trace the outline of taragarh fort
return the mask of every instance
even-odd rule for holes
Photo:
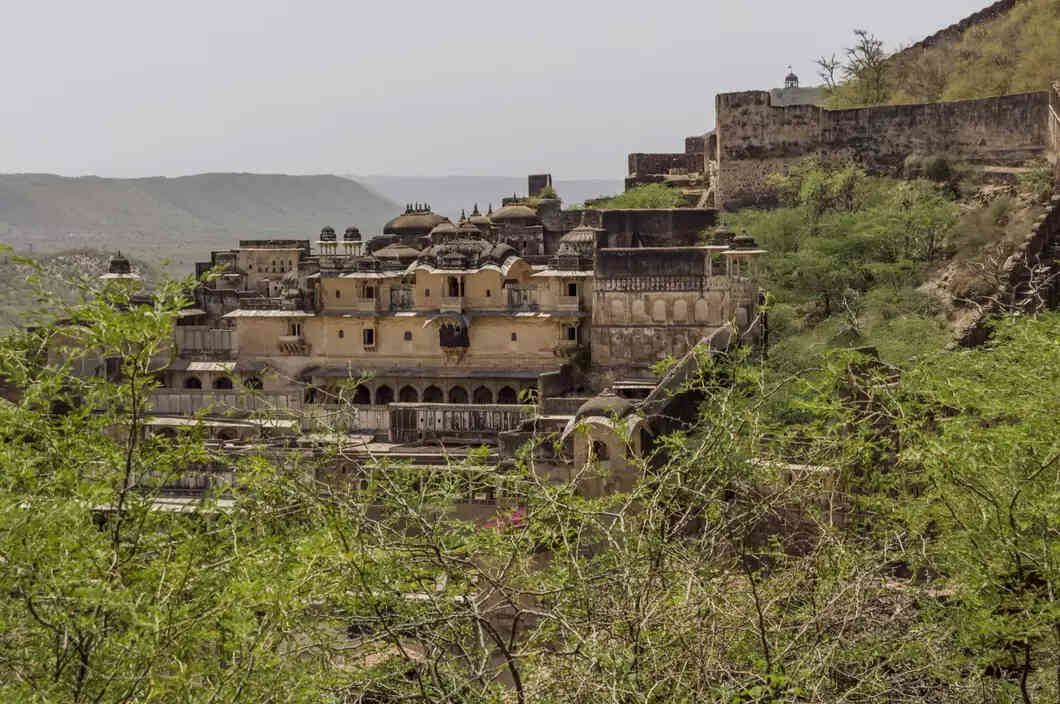
[[[714,129],[685,139],[682,153],[630,153],[626,188],[661,182],[683,193],[683,207],[668,209],[565,209],[547,174],[529,175],[526,197],[508,197],[484,209],[473,203],[455,223],[422,203],[411,203],[378,233],[361,233],[355,219],[299,239],[242,240],[197,265],[197,274],[217,274],[194,291],[195,305],[182,312],[173,337],[175,360],[163,370],[152,401],[152,426],[158,433],[173,433],[183,424],[202,423],[212,439],[230,451],[265,442],[280,452],[307,451],[338,438],[345,449],[326,481],[356,481],[359,463],[380,457],[399,458],[428,471],[485,444],[493,466],[502,467],[532,438],[549,437],[532,451],[541,472],[568,472],[592,460],[610,469],[584,488],[595,495],[632,482],[629,459],[646,454],[655,439],[694,419],[696,398],[682,383],[702,354],[722,353],[736,344],[755,344],[768,334],[758,263],[762,253],[753,236],[718,228],[720,211],[776,201],[769,178],[809,155],[854,161],[872,173],[895,173],[912,153],[944,153],[962,161],[1004,167],[1060,154],[1060,83],[1045,91],[955,102],[833,110],[822,107],[824,94],[789,73],[778,88],[717,95]],[[1037,226],[1034,247],[1054,247],[1060,222],[1056,201]],[[488,515],[504,497],[487,491],[467,496],[464,510]],[[1011,1],[996,4],[925,41],[930,43],[1004,11]],[[175,495],[189,495],[210,486],[209,472],[184,476],[171,488]],[[136,284],[126,259],[115,257],[108,281]]]

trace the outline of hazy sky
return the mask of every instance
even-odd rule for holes
[[[224,171],[422,175],[513,175],[550,170],[557,178],[621,177],[628,151],[682,151],[683,137],[712,128],[715,93],[778,86],[791,63],[805,84],[816,82],[813,58],[842,50],[855,27],[867,27],[892,46],[915,41],[985,6],[989,0],[811,0],[523,1],[438,0],[433,2],[312,0],[52,1],[0,0],[4,16],[0,63],[4,67],[0,108],[0,172],[26,171],[122,177]]]

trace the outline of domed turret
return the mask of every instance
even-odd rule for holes
[[[343,238],[345,242],[359,242],[363,239],[358,228],[354,226],[350,226],[345,230]]]
[[[435,227],[444,222],[449,222],[448,218],[435,213],[430,210],[429,204],[409,204],[403,214],[389,221],[384,227],[383,235],[396,235],[406,242],[412,241],[419,238],[428,236]]]
[[[469,219],[469,221],[483,232],[488,232],[491,222],[490,218],[480,213],[477,203],[476,203]]]
[[[489,216],[492,223],[506,225],[531,225],[540,224],[540,220],[536,212],[527,206],[523,205],[510,205],[501,208]]]
[[[119,251],[111,259],[109,263],[108,273],[111,274],[126,275],[131,274],[131,265],[128,259],[123,256]]]
[[[788,68],[788,74],[785,78],[785,88],[799,88],[799,79],[797,75],[792,71],[792,67],[790,65]]]
[[[332,242],[336,241],[336,234],[334,229],[330,226],[325,226],[320,233],[320,241],[325,242]]]

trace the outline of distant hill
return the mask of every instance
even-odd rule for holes
[[[413,177],[380,175],[356,176],[350,178],[376,191],[383,196],[403,204],[407,202],[429,202],[435,212],[454,218],[458,217],[462,209],[471,209],[477,202],[484,213],[491,201],[495,208],[499,207],[501,198],[516,193],[525,197],[527,188],[526,177],[453,176],[439,177]],[[623,179],[587,179],[583,180],[553,181],[555,189],[566,204],[571,205],[583,202],[588,199],[620,193],[624,188]]]
[[[18,249],[45,252],[82,248],[110,251],[120,249],[154,262],[169,258],[178,270],[190,270],[194,261],[205,259],[209,250],[232,245],[240,238],[300,237],[314,239],[323,225],[330,225],[340,232],[351,224],[368,234],[380,231],[383,224],[401,211],[396,203],[350,179],[331,175],[298,176],[237,173],[214,173],[174,178],[115,179],[94,177],[69,178],[46,174],[0,174],[0,241]]]

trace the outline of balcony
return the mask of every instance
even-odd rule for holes
[[[536,310],[538,306],[537,291],[536,287],[528,287],[514,286],[506,289],[508,296],[508,307],[513,309],[522,310]]]
[[[577,312],[581,310],[581,300],[579,296],[560,296],[557,300],[557,310],[563,312]]]
[[[358,312],[377,312],[382,310],[381,301],[378,299],[373,298],[371,299],[359,299],[353,304],[352,309]]]
[[[411,310],[413,307],[413,288],[410,286],[395,287],[390,288],[390,311],[398,311]]]
[[[308,354],[309,346],[302,335],[286,335],[277,337],[278,346],[281,353],[293,355],[303,355]]]
[[[440,304],[440,312],[445,313],[463,313],[463,296],[442,296]]]

